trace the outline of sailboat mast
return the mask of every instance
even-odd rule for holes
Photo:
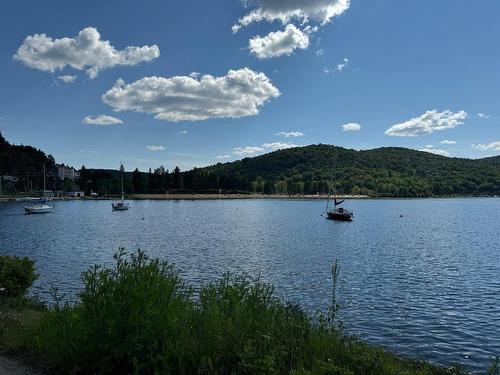
[[[123,172],[124,168],[122,163],[120,168],[121,176],[121,199],[123,202],[124,198],[124,191],[123,176]]]
[[[43,165],[43,195],[45,198],[46,185],[45,168],[45,162]]]

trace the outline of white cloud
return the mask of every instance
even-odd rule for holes
[[[264,147],[266,149],[271,149],[271,151],[275,151],[285,149],[296,147],[300,147],[298,145],[290,143],[276,142],[273,142],[269,143],[265,143],[261,146]]]
[[[341,72],[346,68],[348,67],[349,63],[349,59],[347,58],[343,58],[343,62],[338,64],[335,70],[339,72]]]
[[[223,154],[225,155],[219,155],[215,157],[215,159],[219,159],[219,160],[223,159],[227,159],[231,158],[231,155],[227,154]]]
[[[101,40],[99,32],[94,27],[88,27],[80,31],[78,35],[72,38],[66,37],[59,39],[53,39],[45,34],[36,34],[27,37],[14,55],[14,59],[21,62],[31,68],[49,72],[54,72],[69,66],[78,70],[85,70],[90,78],[95,78],[101,70],[121,65],[130,66],[136,65],[142,62],[147,62],[158,58],[160,54],[159,48],[155,45],[138,47],[130,46],[121,51],[114,48],[109,41]]]
[[[188,131],[184,130],[179,132],[181,133],[180,134],[184,135],[188,134]]]
[[[323,48],[321,48],[316,51],[316,56],[318,57],[323,56],[325,52]]]
[[[457,126],[463,124],[463,121],[469,116],[464,110],[454,113],[448,110],[439,113],[437,110],[431,110],[418,117],[413,118],[405,122],[393,125],[386,130],[385,134],[391,136],[401,136],[416,137],[433,133],[435,131],[455,128]]]
[[[100,115],[96,116],[87,116],[82,120],[82,124],[93,125],[118,125],[123,124],[122,120],[111,116],[105,115]]]
[[[489,119],[490,117],[490,116],[484,113],[480,112],[476,115],[478,115],[478,117],[485,119]]]
[[[160,145],[149,145],[145,147],[150,151],[164,151],[165,149],[165,147]]]
[[[102,100],[116,111],[133,111],[154,114],[156,119],[175,122],[180,121],[196,121],[214,118],[238,118],[248,116],[257,115],[264,104],[270,99],[280,95],[279,91],[264,73],[255,72],[247,68],[237,70],[230,70],[225,76],[219,77],[204,75],[198,78],[194,78],[187,76],[175,76],[170,78],[158,77],[146,77],[130,84],[125,84],[123,80],[118,80],[113,87],[102,96]]]
[[[361,125],[357,123],[349,123],[341,125],[344,132],[356,132],[360,130],[361,129]]]
[[[265,143],[260,146],[251,146],[239,147],[233,148],[233,153],[237,155],[244,156],[253,156],[260,153],[267,151],[274,151],[291,148],[300,146],[292,143],[276,142],[271,142],[269,143]]]
[[[59,80],[65,83],[72,83],[76,81],[77,77],[76,75],[62,75],[57,77]]]
[[[293,137],[297,137],[304,136],[304,134],[302,132],[298,131],[288,131],[290,132],[280,131],[282,132],[275,133],[275,135],[280,136],[282,136],[286,138]]]
[[[484,151],[500,151],[500,141],[495,141],[485,144],[473,144],[472,147],[479,150]]]
[[[307,49],[309,45],[309,36],[292,24],[286,26],[285,31],[278,31],[269,33],[267,36],[263,37],[257,36],[249,40],[249,48],[252,54],[253,54],[260,59],[267,59],[292,54],[295,49]]]
[[[444,140],[439,143],[443,144],[447,144],[448,145],[455,144],[458,142],[451,140]]]
[[[256,146],[247,146],[243,147],[237,147],[233,148],[233,153],[237,155],[244,156],[252,156],[256,154],[264,151],[264,149],[260,147]]]
[[[272,22],[278,20],[285,24],[294,19],[301,21],[303,23],[313,20],[321,24],[329,23],[333,18],[342,14],[350,7],[350,0],[249,0],[243,0],[244,5],[251,7],[253,9],[238,21],[232,28],[233,32],[236,32],[243,27],[255,22],[265,21]]]
[[[444,156],[448,156],[451,154],[445,150],[432,148],[432,144],[430,148],[425,148],[419,149],[419,151],[426,152],[438,155]]]

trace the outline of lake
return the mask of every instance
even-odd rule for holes
[[[112,255],[122,246],[131,251],[140,248],[152,255],[174,262],[185,280],[196,285],[217,279],[226,271],[247,271],[274,284],[280,297],[300,304],[312,312],[327,309],[331,296],[331,266],[337,258],[341,266],[340,280],[341,315],[347,329],[371,343],[383,346],[403,355],[428,359],[447,366],[459,361],[473,371],[484,371],[490,363],[493,355],[500,355],[500,198],[470,199],[374,200],[348,201],[344,207],[355,210],[354,222],[333,222],[322,217],[325,201],[304,200],[133,201],[128,212],[112,212],[110,201],[78,201],[56,202],[56,213],[43,215],[24,215],[22,203],[0,204],[0,253],[35,258],[40,277],[34,290],[47,290],[52,286],[74,294],[81,286],[80,272],[95,263],[112,264]]]

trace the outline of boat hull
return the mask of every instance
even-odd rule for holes
[[[125,211],[129,209],[129,208],[128,204],[119,203],[117,204],[112,204],[112,210],[115,211]]]
[[[25,207],[25,214],[42,214],[49,213],[53,212],[54,207],[48,206],[44,207]]]
[[[346,221],[352,221],[353,219],[353,215],[349,213],[328,212],[327,212],[327,218],[331,220]]]

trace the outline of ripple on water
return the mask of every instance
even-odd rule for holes
[[[35,289],[46,291],[50,285],[74,293],[81,287],[80,272],[95,263],[111,264],[113,254],[120,246],[133,250],[139,248],[175,263],[185,280],[196,285],[216,280],[226,271],[249,272],[273,283],[281,297],[299,303],[312,312],[326,309],[331,297],[331,266],[337,258],[341,265],[340,293],[342,306],[341,316],[349,330],[372,343],[392,349],[403,355],[425,358],[447,366],[457,361],[474,371],[484,371],[494,354],[500,354],[500,248],[498,242],[498,224],[500,220],[500,199],[430,199],[426,200],[378,200],[350,201],[346,204],[356,212],[356,220],[350,224],[326,221],[320,214],[324,209],[324,202],[287,200],[195,201],[133,201],[129,212],[111,212],[109,201],[58,202],[56,214],[38,216],[24,215],[21,204],[0,204],[0,253],[35,257],[40,276]]]

